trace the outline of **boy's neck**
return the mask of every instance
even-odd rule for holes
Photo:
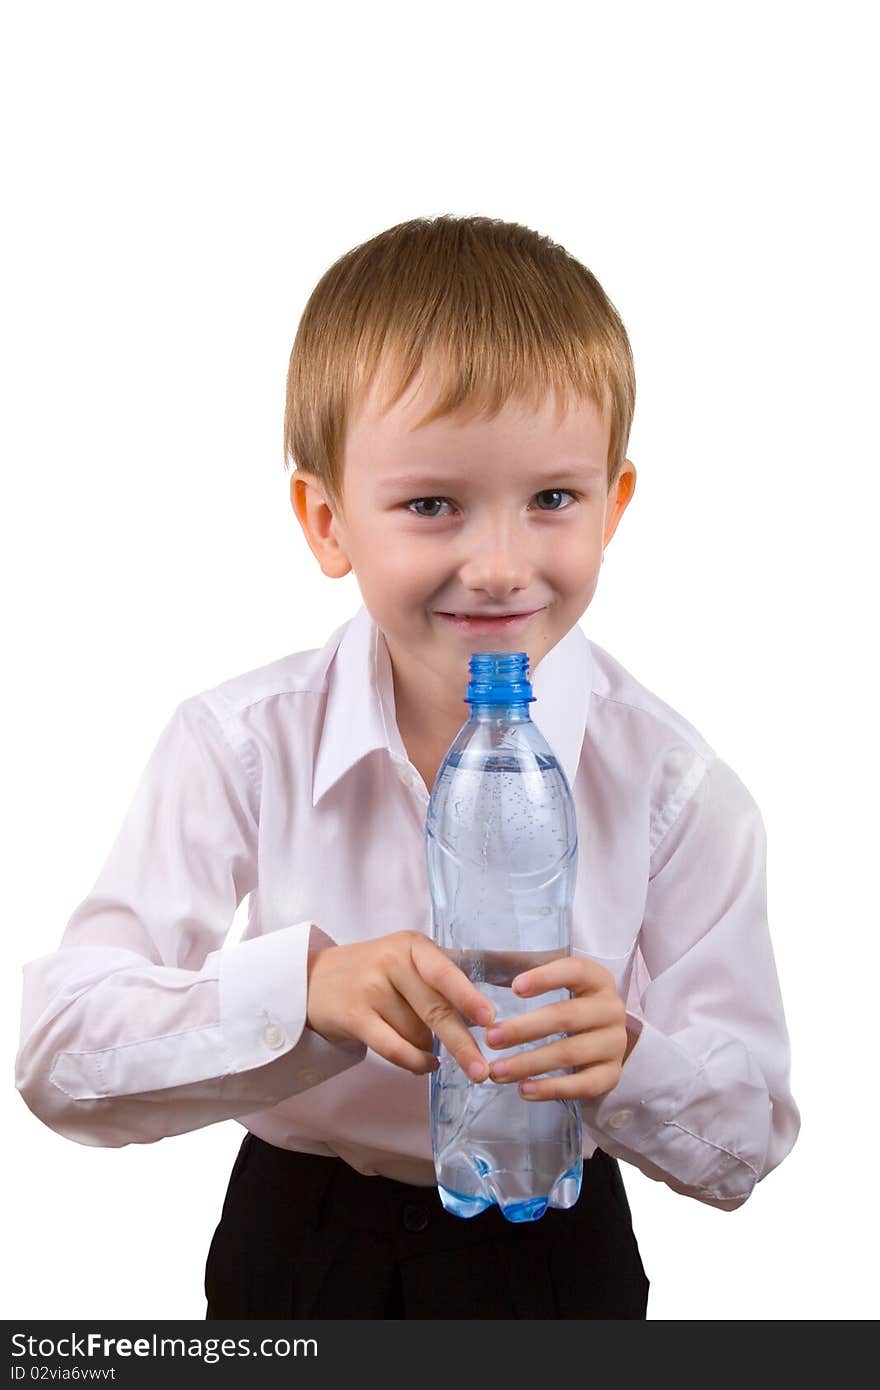
[[[402,689],[399,680],[395,675],[395,714],[398,730],[409,760],[420,774],[430,795],[441,763],[450,745],[467,719],[467,707],[463,702],[457,724],[452,722],[446,709],[438,709],[428,698],[408,699]]]
[[[425,767],[433,767],[434,774],[450,745],[460,729],[464,719],[455,727],[445,726],[441,729],[423,716],[417,722],[409,720],[406,715],[398,710],[397,717],[398,730],[411,762],[417,767],[429,787],[428,779],[425,775]]]
[[[409,736],[423,747],[440,746],[445,750],[468,718],[468,707],[463,698],[464,687],[457,699],[438,688],[433,690],[429,684],[414,689],[392,658],[392,672],[396,721],[404,743]]]

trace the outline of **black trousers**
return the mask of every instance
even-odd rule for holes
[[[435,1187],[414,1186],[378,1176],[364,1176],[342,1160],[279,1149],[248,1133],[237,1157],[205,1267],[206,1318],[458,1319],[579,1318],[645,1319],[649,1286],[632,1228],[630,1210],[617,1161],[598,1149],[585,1164],[579,1201],[569,1210],[548,1209],[537,1222],[508,1223],[496,1206],[466,1220],[444,1211]]]

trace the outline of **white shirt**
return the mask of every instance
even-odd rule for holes
[[[340,1157],[362,1173],[433,1185],[428,1077],[410,1074],[356,1042],[330,1044],[306,1025],[306,950],[412,929],[432,934],[424,839],[428,792],[407,754],[396,723],[392,672],[385,638],[364,606],[319,649],[294,653],[183,700],[159,736],[116,839],[91,891],[73,912],[57,952],[27,963],[16,1083],[29,1107],[52,1129],[82,1144],[113,1146],[152,1141],[232,1117],[275,1146]],[[575,798],[579,843],[572,948],[607,967],[627,1005],[627,1025],[640,1035],[612,1092],[582,1104],[585,1158],[598,1146],[686,1196],[726,1209],[736,1208],[792,1148],[801,1124],[789,1087],[790,1048],[766,914],[765,829],[748,789],[685,719],[641,685],[576,624],[532,672],[532,716],[562,765]],[[224,945],[238,904],[249,894],[248,922],[240,943]]]

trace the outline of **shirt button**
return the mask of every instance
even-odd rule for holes
[[[629,1123],[633,1117],[633,1111],[630,1109],[624,1109],[614,1113],[609,1117],[608,1124],[609,1128],[618,1129]]]
[[[317,1085],[324,1079],[320,1072],[310,1068],[300,1070],[296,1074],[296,1080],[304,1088],[308,1088]]]
[[[276,1050],[283,1045],[286,1040],[284,1031],[278,1024],[270,1024],[265,1029],[263,1033],[263,1041],[271,1050]]]
[[[412,1232],[419,1232],[425,1229],[430,1223],[430,1213],[426,1206],[408,1202],[403,1208],[403,1224],[406,1230]]]

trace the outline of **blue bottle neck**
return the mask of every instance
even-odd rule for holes
[[[473,700],[470,704],[470,717],[471,721],[486,722],[501,720],[512,722],[524,722],[530,720],[529,703],[515,701],[491,704]]]

